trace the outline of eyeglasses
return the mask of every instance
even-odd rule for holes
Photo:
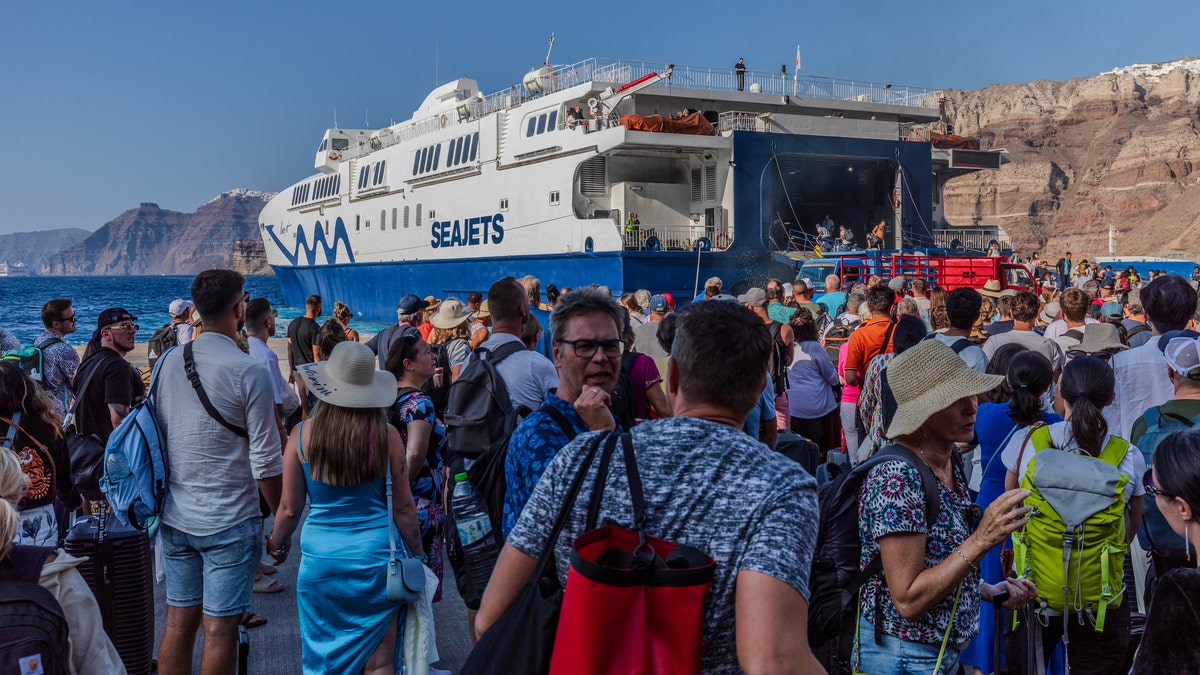
[[[133,331],[135,332],[141,328],[138,324],[128,323],[124,323],[122,324],[118,324],[107,327],[108,330]]]
[[[1146,470],[1143,481],[1146,494],[1150,495],[1152,497],[1164,496],[1170,499],[1176,496],[1162,490],[1154,484],[1153,477],[1153,468]]]
[[[74,323],[76,320],[76,315],[73,314],[72,316],[55,319],[52,321],[57,322],[70,322]]]
[[[1068,351],[1068,360],[1072,360],[1078,357],[1085,356],[1091,356],[1108,363],[1114,355],[1108,351],[1088,352],[1076,350],[1074,351]]]
[[[570,345],[573,349],[575,356],[586,359],[593,358],[598,348],[602,349],[605,357],[610,358],[619,358],[624,351],[624,343],[621,339],[601,340],[558,340],[557,342]]]

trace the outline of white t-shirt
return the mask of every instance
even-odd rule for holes
[[[1036,454],[1031,441],[1022,456],[1021,449],[1030,430],[1026,427],[1013,433],[1007,445],[1003,448],[1001,458],[1006,468],[1022,477],[1028,467],[1031,458]],[[1143,480],[1145,469],[1145,460],[1136,446],[1130,444],[1125,456],[1118,466],[1118,471],[1129,479],[1125,486],[1126,498],[1145,495]],[[1048,425],[1053,447],[1062,450],[1081,452],[1074,441],[1070,420]],[[1100,447],[1108,443],[1110,435],[1106,435]],[[1020,471],[1016,470],[1018,457],[1021,461]]]
[[[982,348],[971,343],[970,345],[961,350],[958,354],[969,367],[980,373],[985,373],[989,360]],[[953,348],[955,344],[962,340],[971,341],[967,338],[959,336],[950,336],[942,332],[935,332],[931,334],[937,337],[936,339]]]
[[[1044,335],[1045,337],[1053,340],[1062,336],[1066,331],[1070,330],[1065,320],[1060,318],[1053,321],[1047,325]],[[1085,325],[1096,323],[1098,321],[1090,316],[1085,316],[1084,321]]]

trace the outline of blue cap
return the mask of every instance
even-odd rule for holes
[[[650,298],[648,309],[653,312],[660,313],[666,313],[669,308],[669,304],[666,298],[662,295],[655,295]]]
[[[413,314],[428,307],[428,302],[413,294],[410,294],[403,297],[398,304],[398,308],[402,314]]]

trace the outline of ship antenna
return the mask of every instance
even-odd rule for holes
[[[435,40],[435,86],[440,85],[439,66],[439,42]]]
[[[333,115],[333,125],[336,130],[338,127],[336,114],[336,105],[334,106]]]
[[[549,40],[549,46],[546,58],[543,65],[549,65],[550,56],[555,42],[555,37],[554,33],[552,33]]]

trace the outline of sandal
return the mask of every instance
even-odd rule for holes
[[[258,568],[258,573],[262,575],[273,575],[277,573],[277,568],[271,564],[260,562]]]
[[[284,588],[278,581],[265,575],[255,580],[253,588],[253,592],[266,594],[283,592]]]
[[[244,612],[240,621],[240,625],[250,628],[256,628],[267,624],[268,620],[262,616],[249,612]]]

